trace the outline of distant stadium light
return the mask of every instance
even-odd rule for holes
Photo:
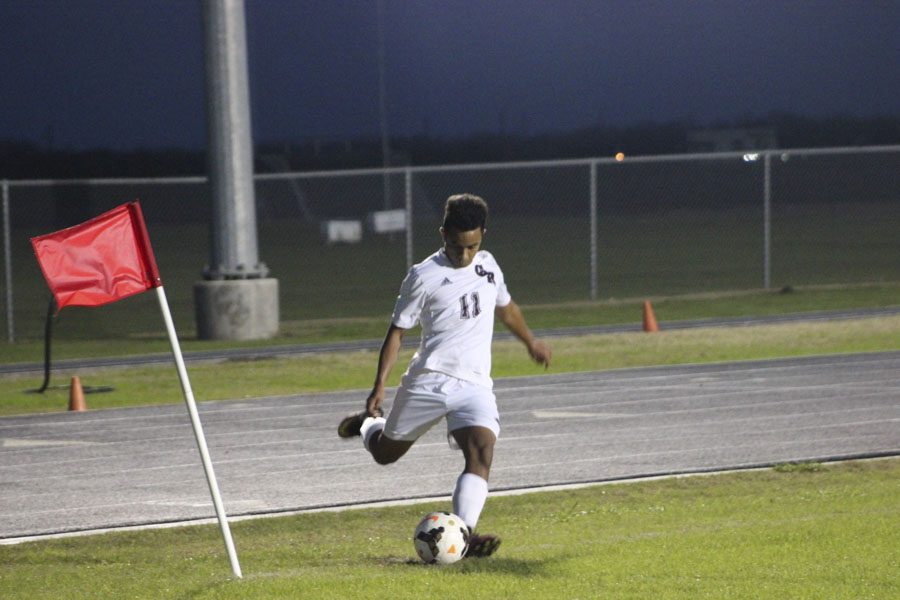
[[[759,153],[749,153],[743,155],[743,160],[746,162],[750,162],[757,161],[759,158]]]

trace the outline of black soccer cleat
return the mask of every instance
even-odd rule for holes
[[[359,436],[361,432],[361,427],[366,418],[369,416],[367,411],[351,414],[342,419],[337,428],[339,437],[344,438],[349,438]],[[383,411],[380,407],[378,410],[378,416],[383,416]]]
[[[489,534],[482,535],[473,533],[469,535],[468,548],[465,555],[466,558],[482,558],[490,556],[497,550],[501,543],[500,537]]]

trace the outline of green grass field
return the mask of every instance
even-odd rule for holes
[[[346,599],[363,598],[418,599],[422,598],[615,599],[775,598],[808,599],[888,599],[900,596],[900,552],[895,540],[900,518],[900,459],[828,464],[789,465],[769,470],[587,487],[582,489],[490,497],[481,521],[483,530],[501,532],[505,541],[495,556],[439,567],[416,563],[410,534],[421,514],[446,507],[442,502],[241,521],[231,525],[245,578],[233,580],[218,529],[215,525],[110,534],[0,546],[0,597],[7,599],[213,599],[268,600],[286,598]]]

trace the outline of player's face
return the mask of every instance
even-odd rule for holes
[[[440,229],[444,242],[444,250],[446,255],[455,268],[464,268],[471,264],[482,243],[483,232],[480,228],[462,232],[453,230]]]

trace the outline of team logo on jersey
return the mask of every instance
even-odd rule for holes
[[[486,276],[490,284],[495,284],[495,277],[493,272],[487,271],[484,269],[482,265],[475,265],[475,271],[478,276],[484,277]]]

